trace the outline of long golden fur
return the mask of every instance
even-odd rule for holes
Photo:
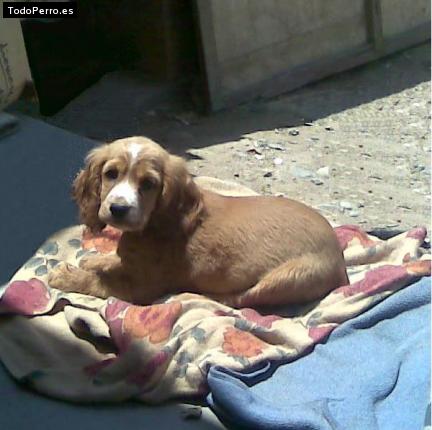
[[[334,231],[325,219],[314,210],[296,201],[278,197],[227,197],[199,188],[187,170],[184,160],[167,152],[149,139],[136,137],[118,140],[95,149],[87,156],[85,168],[78,174],[73,187],[73,196],[78,204],[82,221],[95,232],[109,224],[123,231],[116,256],[92,256],[82,260],[79,268],[59,264],[50,274],[49,285],[63,290],[80,292],[102,297],[115,296],[137,304],[149,304],[167,294],[186,292],[201,294],[233,306],[276,305],[311,301],[322,297],[331,290],[348,283],[343,256]]]

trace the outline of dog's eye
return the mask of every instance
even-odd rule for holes
[[[147,191],[151,189],[156,185],[155,181],[151,178],[144,178],[140,183],[140,191]]]
[[[113,180],[117,178],[118,176],[118,171],[115,169],[111,169],[105,172],[105,177],[111,180]]]

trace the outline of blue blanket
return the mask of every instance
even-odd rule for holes
[[[346,323],[332,333],[326,344],[316,346],[312,353],[292,363],[280,366],[275,370],[270,362],[250,373],[242,374],[217,367],[211,369],[208,378],[211,393],[207,400],[219,418],[229,426],[247,429],[346,430],[365,429],[411,430],[424,428],[430,396],[430,278],[425,278],[393,295],[362,315]]]

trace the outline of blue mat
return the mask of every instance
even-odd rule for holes
[[[425,419],[430,397],[430,278],[425,278],[393,295],[364,314],[346,323],[332,333],[325,345],[317,345],[312,353],[292,363],[278,367],[270,377],[272,366],[269,362],[260,369],[248,374],[242,374],[217,367],[211,369],[208,378],[211,393],[208,398],[209,404],[218,417],[230,427],[248,429],[349,430],[409,430],[420,429],[430,421]]]
[[[0,284],[7,282],[14,273],[34,252],[47,237],[60,229],[78,223],[76,207],[70,196],[72,181],[82,164],[86,153],[95,146],[95,142],[21,115],[19,115],[19,132],[0,138],[0,194],[2,201],[0,208],[0,230],[3,243],[8,245],[0,247]]]

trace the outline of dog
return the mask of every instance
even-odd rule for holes
[[[140,305],[150,304],[168,294],[195,293],[234,307],[249,307],[265,305],[299,304],[320,299],[333,289],[349,283],[342,251],[332,227],[319,213],[303,204],[287,198],[266,196],[228,197],[201,188],[195,183],[182,158],[170,154],[155,142],[143,137],[130,137],[97,147],[87,155],[85,167],[77,176],[73,185],[73,196],[78,205],[81,220],[92,232],[100,232],[107,224],[122,231],[116,255],[95,255],[83,258],[78,267],[66,264],[58,264],[49,275],[49,285],[60,290],[77,292],[105,298],[112,296]]]

